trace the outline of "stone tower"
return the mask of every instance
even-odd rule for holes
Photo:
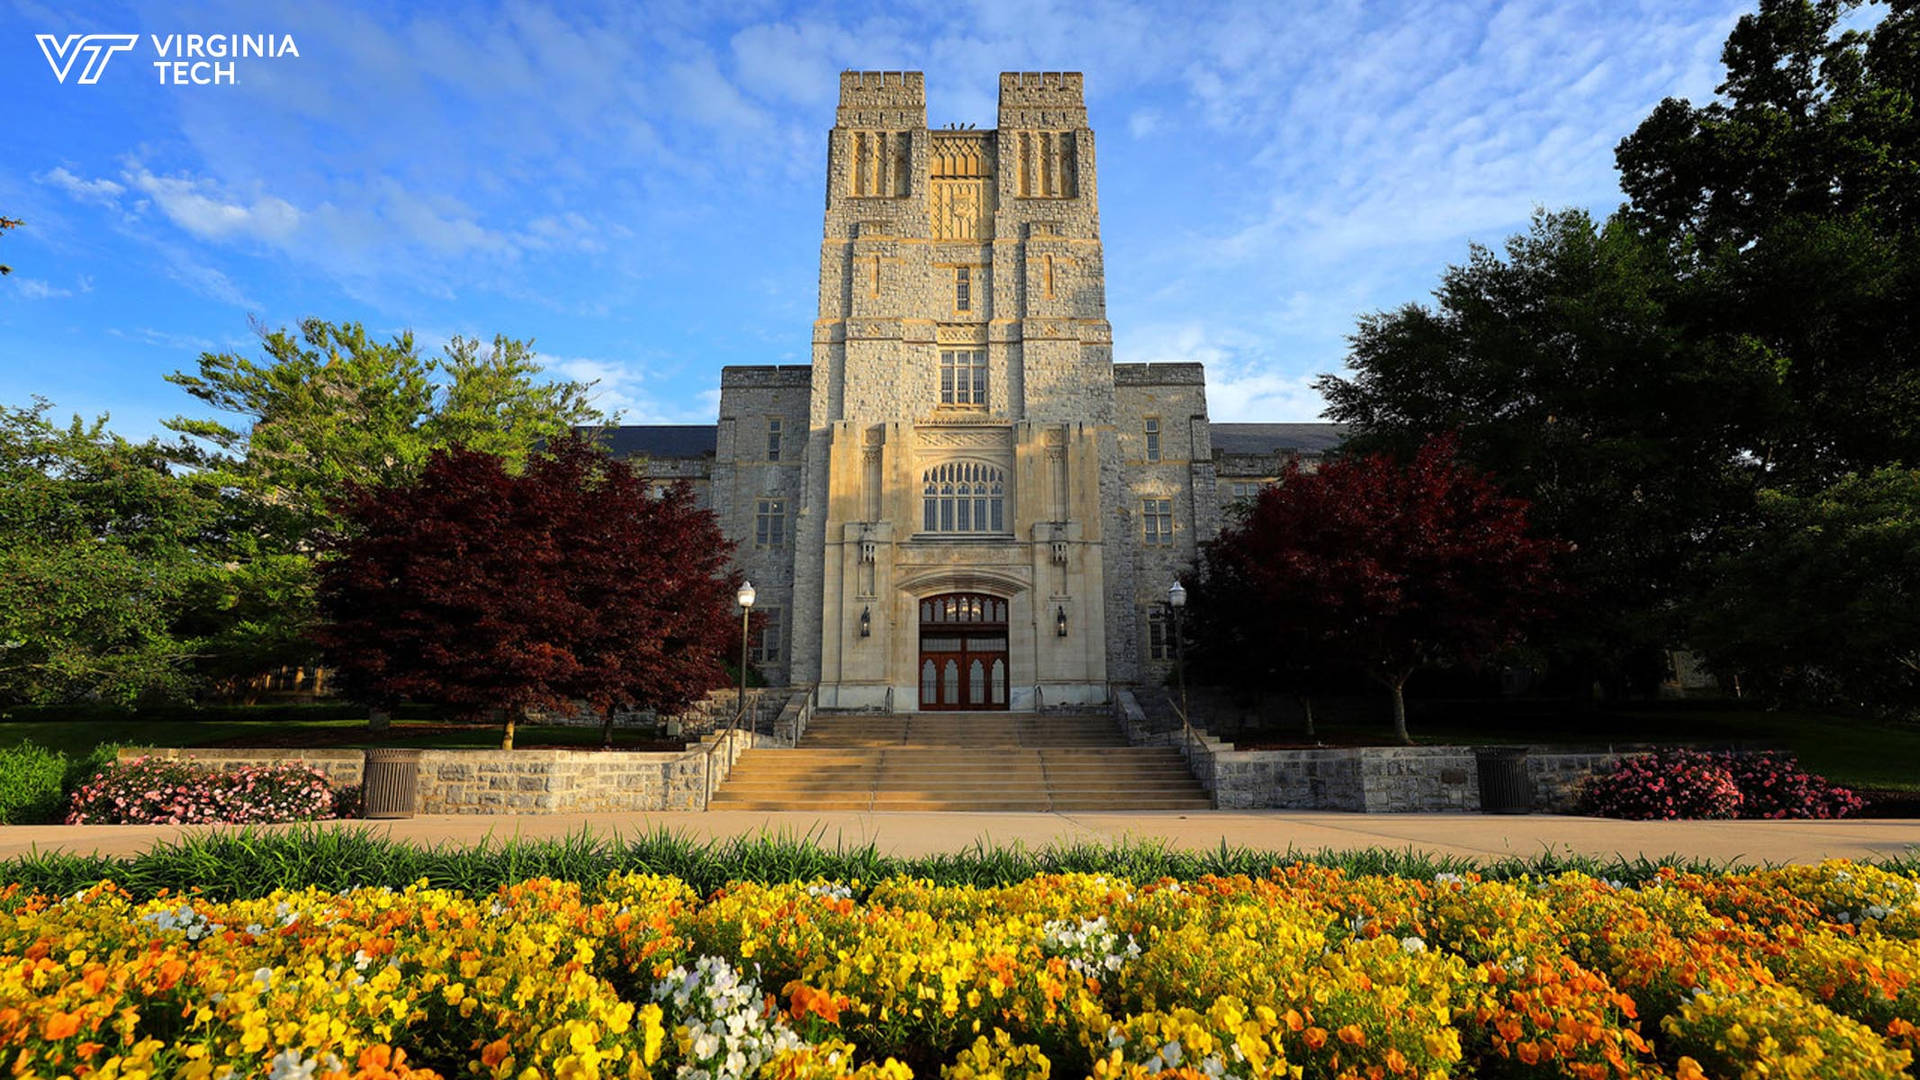
[[[1111,334],[1106,318],[1093,141],[1078,73],[1010,73],[1001,75],[998,130],[928,129],[920,72],[845,72],[828,153],[827,194],[812,361],[808,449],[796,525],[792,610],[821,614],[794,624],[791,680],[819,683],[823,707],[938,707],[952,693],[964,704],[1009,707],[1104,699],[1107,679],[1102,481],[1116,469]],[[985,598],[980,634],[947,633],[954,596],[965,611]],[[940,682],[951,668],[965,681],[958,689]]]

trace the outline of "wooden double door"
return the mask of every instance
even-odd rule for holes
[[[921,600],[920,625],[920,709],[925,710],[1006,710],[1009,706],[1010,673],[1008,659],[1007,600],[983,594],[946,594]]]

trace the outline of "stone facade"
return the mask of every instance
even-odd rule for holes
[[[426,750],[421,753],[414,811],[418,814],[488,814],[704,810],[708,795],[722,783],[741,752],[761,738],[742,731],[705,739],[684,751],[655,753],[554,750]],[[336,787],[361,783],[364,775],[364,755],[362,751],[182,749],[122,749],[121,759],[149,756],[190,761],[220,769],[279,763],[307,764],[321,770]]]
[[[1324,748],[1243,751],[1196,728],[1190,736],[1178,730],[1166,731],[1152,726],[1130,690],[1117,691],[1114,706],[1115,717],[1135,745],[1163,745],[1180,747],[1197,779],[1212,795],[1216,808],[1407,812],[1480,811],[1481,803],[1477,758],[1474,747],[1450,746]],[[1558,747],[1533,747],[1527,756],[1527,771],[1533,787],[1536,811],[1571,813],[1581,780],[1619,761],[1620,754],[1567,752]]]
[[[614,452],[646,458],[650,477],[691,481],[717,515],[772,624],[754,658],[769,681],[816,687],[819,708],[914,711],[928,692],[931,600],[967,593],[1004,612],[1004,677],[979,703],[1021,709],[1109,702],[1112,684],[1163,679],[1171,663],[1160,619],[1167,588],[1223,520],[1222,475],[1270,480],[1288,455],[1315,455],[1339,438],[1333,425],[1239,425],[1234,452],[1223,457],[1212,437],[1201,365],[1116,363],[1106,306],[1095,147],[1079,73],[1003,73],[995,130],[929,129],[920,72],[843,72],[835,125],[828,134],[825,214],[810,365],[725,368],[717,427],[623,428],[610,433]],[[975,481],[992,488],[949,522],[935,496]]]

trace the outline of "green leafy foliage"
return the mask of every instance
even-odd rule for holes
[[[49,405],[42,400],[30,408],[0,408],[0,597],[0,700],[42,703],[84,700],[118,703],[186,697],[195,683],[193,666],[207,648],[201,633],[217,633],[222,619],[218,609],[196,609],[195,597],[246,592],[245,576],[230,568],[223,540],[234,509],[228,495],[207,480],[182,471],[192,452],[154,440],[135,445],[105,430],[105,419],[59,427],[47,420]]]
[[[56,822],[63,816],[68,795],[88,778],[115,761],[117,746],[102,744],[89,753],[74,756],[24,739],[9,745],[0,745],[0,825]]]
[[[0,825],[30,824],[57,820],[63,805],[69,764],[65,754],[27,742],[23,742],[12,746],[0,747]]]
[[[1561,658],[1621,685],[1655,681],[1662,650],[1681,638],[1674,607],[1685,600],[1716,523],[1745,505],[1754,467],[1739,456],[1771,411],[1771,360],[1738,340],[1693,341],[1677,326],[1671,265],[1660,248],[1617,220],[1600,227],[1581,210],[1537,214],[1529,233],[1509,239],[1504,256],[1475,245],[1466,264],[1447,269],[1432,308],[1416,305],[1363,318],[1352,340],[1352,378],[1322,377],[1331,417],[1362,426],[1356,448],[1406,451],[1433,434],[1458,433],[1462,458],[1491,473],[1508,493],[1528,501],[1536,527],[1573,544],[1561,568],[1572,595],[1552,643]]]
[[[1889,468],[1845,478],[1809,495],[1773,490],[1761,492],[1755,520],[1737,531],[1738,547],[1714,564],[1714,585],[1695,623],[1694,638],[1720,666],[1746,674],[1746,685],[1763,694],[1920,718],[1920,469]]]
[[[617,838],[583,831],[558,840],[486,842],[473,846],[409,844],[363,826],[297,826],[270,831],[242,829],[183,836],[128,857],[42,852],[0,862],[0,884],[21,883],[23,891],[65,896],[109,878],[139,901],[167,891],[198,891],[212,899],[260,897],[279,889],[404,888],[418,881],[477,894],[541,876],[579,883],[590,897],[612,874],[647,873],[678,877],[703,896],[733,881],[805,882],[823,879],[863,882],[860,894],[888,877],[904,876],[943,885],[1004,886],[1045,873],[1109,873],[1133,881],[1196,880],[1208,874],[1265,877],[1273,867],[1300,864],[1340,867],[1352,875],[1420,877],[1475,872],[1496,881],[1577,871],[1634,884],[1653,879],[1665,865],[1705,875],[1730,868],[1724,863],[1673,858],[1587,858],[1549,851],[1530,858],[1478,859],[1387,849],[1271,851],[1225,845],[1207,850],[1180,850],[1159,842],[1083,843],[1036,848],[976,846],[956,852],[908,858],[884,853],[877,847],[828,844],[820,834],[768,833],[709,842],[661,829]],[[1888,859],[1889,869],[1913,865]]]
[[[1434,433],[1459,431],[1464,455],[1532,504],[1539,525],[1577,545],[1565,569],[1579,596],[1549,646],[1562,667],[1626,690],[1648,691],[1664,669],[1662,652],[1699,631],[1718,668],[1766,678],[1783,636],[1757,631],[1751,644],[1713,609],[1730,601],[1724,589],[1708,598],[1714,560],[1759,545],[1753,528],[1783,525],[1783,515],[1756,491],[1809,499],[1846,476],[1920,462],[1920,203],[1920,11],[1911,2],[1871,8],[1848,0],[1764,0],[1734,28],[1722,52],[1727,78],[1707,105],[1667,99],[1617,149],[1626,206],[1600,225],[1578,210],[1542,214],[1499,255],[1476,245],[1465,264],[1446,271],[1432,307],[1413,305],[1364,317],[1352,339],[1351,376],[1322,378],[1331,417],[1361,426],[1360,448],[1405,448]],[[1823,629],[1856,634],[1825,641],[1884,671],[1901,663],[1889,640],[1828,604],[1817,604]],[[1794,691],[1824,702],[1847,697],[1818,691],[1814,681]],[[1806,607],[1779,608],[1775,619],[1797,620]],[[1807,571],[1844,578],[1840,567]]]

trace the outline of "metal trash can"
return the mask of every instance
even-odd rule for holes
[[[1482,812],[1492,814],[1527,814],[1533,811],[1533,787],[1527,769],[1527,749],[1523,747],[1483,747],[1475,750]]]
[[[421,750],[416,748],[373,748],[365,751],[363,779],[365,818],[409,818],[414,815]]]

